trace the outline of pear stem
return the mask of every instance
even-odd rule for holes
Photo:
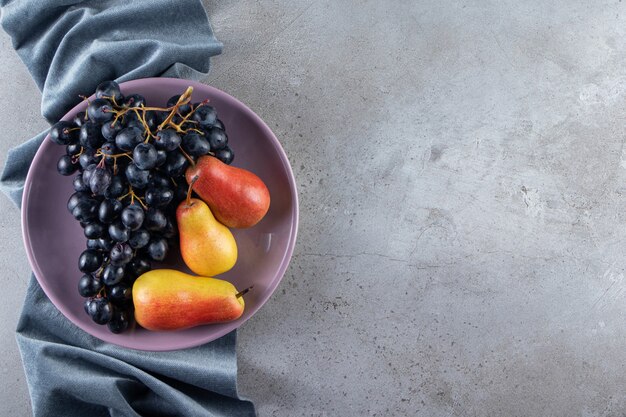
[[[253,285],[237,293],[235,296],[237,298],[241,297],[250,291],[254,286]]]
[[[189,185],[186,200],[186,207],[190,207],[191,205],[191,195],[193,186],[195,183],[199,178],[199,176],[197,175],[193,177],[192,180]]]

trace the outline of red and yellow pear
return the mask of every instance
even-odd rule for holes
[[[258,176],[247,170],[225,164],[213,156],[206,155],[199,158],[195,165],[190,166],[186,172],[187,182],[191,184],[194,178],[198,178],[193,185],[193,189],[203,201],[205,201],[218,221],[231,228],[249,228],[258,223],[266,214],[270,205],[270,196],[268,188]]]
[[[179,271],[168,269],[156,269],[147,272],[140,276],[135,282],[132,289],[135,318],[138,324],[146,329],[155,331],[183,329],[205,324],[225,322],[238,319],[243,313],[245,304],[242,296],[250,289],[239,292],[230,282],[210,277],[198,277],[189,275]]]

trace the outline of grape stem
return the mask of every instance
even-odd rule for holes
[[[192,167],[195,166],[195,161],[183,150],[182,146],[179,145],[179,149],[180,151],[183,155],[188,161]]]
[[[146,139],[145,139],[144,143],[148,143],[148,142],[151,137],[155,137],[152,133],[145,119],[146,109],[145,111],[142,106],[142,114],[140,115],[139,113],[140,109],[135,108],[131,108],[135,113],[142,124],[147,135]]]
[[[120,106],[116,101],[114,96],[102,96],[101,98],[110,100],[112,101],[114,106],[116,107],[120,107]]]
[[[79,157],[84,153],[84,150],[85,148],[81,146],[81,148],[79,152],[77,154],[73,155],[72,156],[72,163],[75,163],[79,161]]]
[[[111,127],[115,126],[119,118],[119,117],[123,117],[125,113],[119,112],[114,112],[115,114],[115,116],[112,122],[111,123]]]
[[[178,133],[186,134],[187,133],[190,131],[195,131],[199,133],[202,133],[202,131],[198,129],[194,128],[183,129],[181,128],[177,125],[171,122],[169,126],[172,128]],[[187,123],[191,123],[194,121],[190,121]]]
[[[104,268],[106,264],[106,262],[103,262],[103,263],[99,268],[94,274],[97,278],[100,278],[103,272]]]
[[[144,210],[148,210],[148,208],[145,203],[144,203],[140,197],[137,197],[138,200],[140,204],[144,209]]]
[[[142,200],[142,198],[135,194],[134,190],[133,189],[131,185],[129,188],[130,189],[128,193],[118,198],[120,201],[129,196],[131,197],[131,204],[133,204],[135,200],[135,198],[146,211],[148,208]]]
[[[100,147],[94,156],[101,156],[103,157],[101,161],[101,164],[105,159],[107,157],[113,158],[113,174],[117,176],[117,158],[123,156],[125,156],[134,161],[131,155],[127,152],[125,153],[108,155],[103,153],[101,149]],[[81,151],[78,155],[78,156],[83,153],[83,149],[81,146]]]
[[[181,126],[185,123],[189,121],[190,123],[198,123],[195,121],[191,121],[187,120],[194,114],[197,109],[208,104],[209,100],[207,99],[200,103],[194,108],[185,116],[183,117],[182,121],[178,124],[171,123],[171,125],[182,130]]]
[[[133,159],[129,152],[125,152],[127,153],[114,154],[110,155],[100,154],[102,155],[109,156],[107,157],[117,158],[122,156],[126,156],[132,160],[134,160]]]
[[[129,194],[130,196],[132,191],[130,191],[129,192],[125,194],[122,196],[118,197],[118,201],[119,199],[120,201],[129,196]],[[131,189],[132,190],[132,186]]]
[[[134,199],[136,198],[137,200],[144,209],[144,210],[148,210],[148,208],[142,200],[141,197],[137,196],[134,192],[132,192],[131,197],[131,204],[134,203]]]
[[[106,296],[106,288],[107,287],[103,286],[102,287],[98,292],[95,297],[96,298],[100,298],[104,295],[105,298]]]
[[[169,115],[168,116],[159,127],[158,130],[161,130],[170,123],[173,118],[178,112],[179,107],[190,102],[192,93],[193,91],[193,87],[189,86],[185,92],[180,96],[177,102],[173,107]]]
[[[79,97],[83,99],[85,102],[86,100],[89,106],[90,103],[89,99],[88,97],[83,95],[79,95]],[[88,120],[86,111],[85,114],[85,120]]]
[[[121,112],[122,111],[126,111],[134,109],[141,109],[147,111],[170,111],[174,108],[172,107],[165,107],[167,108],[156,107],[144,106],[142,105],[138,108],[122,108]]]

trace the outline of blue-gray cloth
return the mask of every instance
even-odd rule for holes
[[[87,334],[67,320],[49,301],[35,279],[31,275],[24,307],[17,329],[17,339],[23,361],[35,416],[255,416],[252,402],[239,399],[236,388],[236,332],[231,333],[213,342],[196,348],[162,353],[137,351],[105,343]],[[209,57],[221,53],[221,45],[214,37],[204,9],[198,0],[96,0],[92,1],[62,0],[0,0],[2,26],[12,38],[14,46],[43,94],[42,113],[49,122],[55,122],[78,102],[78,94],[90,94],[101,81],[112,79],[120,81],[153,76],[171,76],[198,79],[209,71]],[[44,132],[9,152],[1,181],[2,190],[19,206],[26,173],[36,151],[45,136]]]

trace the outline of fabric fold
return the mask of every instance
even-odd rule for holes
[[[173,75],[172,66],[185,67],[185,75],[176,70],[177,75],[197,80],[205,76],[209,69],[209,57],[220,54],[222,46],[214,36],[204,8],[198,0],[170,0],[130,1],[110,0],[88,1],[52,0],[0,0],[2,8],[1,25],[11,38],[18,54],[27,67],[43,95],[42,113],[49,122],[55,122],[68,110],[80,101],[79,95],[94,91],[100,81],[114,79],[120,81],[167,74]]]

